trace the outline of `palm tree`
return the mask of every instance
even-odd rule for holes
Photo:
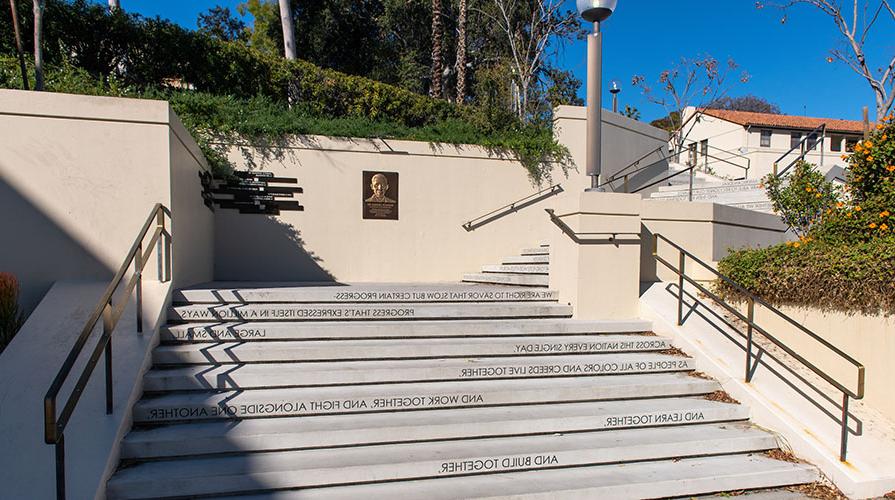
[[[295,31],[290,0],[279,0],[280,14],[283,32],[285,57],[290,60],[294,60],[297,59],[295,39]]]
[[[42,91],[44,89],[43,54],[42,50],[43,28],[43,15],[45,7],[45,0],[33,0],[34,24],[34,47],[35,69],[35,90]]]
[[[15,0],[10,0],[10,5],[14,35],[18,58],[23,81],[23,90],[29,90],[29,81],[24,57],[22,40],[19,26],[17,9]]]
[[[466,43],[467,5],[467,0],[460,0],[459,6],[458,27],[458,43],[456,59],[457,82],[456,93],[456,103],[461,104],[465,101],[466,85],[466,53],[467,47]]]
[[[432,0],[432,78],[430,88],[430,97],[439,98],[443,95],[442,84],[442,74],[443,70],[442,53],[442,47],[443,29],[441,20],[442,4],[441,0]]]

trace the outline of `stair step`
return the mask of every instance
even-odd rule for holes
[[[238,422],[220,421],[170,425],[134,430],[123,441],[121,452],[124,459],[168,457],[206,454],[299,449],[535,434],[546,434],[642,427],[746,420],[750,412],[745,406],[711,401],[700,398],[668,398],[663,399],[595,402],[523,406],[451,409],[410,412],[247,419]]]
[[[468,274],[463,276],[463,282],[483,283],[512,285],[545,287],[549,285],[549,277],[546,275],[536,275],[508,273],[480,273],[476,274]]]
[[[819,472],[811,466],[780,461],[754,454],[731,455],[636,463],[544,470],[537,473],[523,472],[448,478],[437,478],[409,481],[306,489],[233,497],[242,500],[350,500],[361,498],[368,500],[392,500],[396,498],[424,498],[428,500],[490,499],[537,500],[588,500],[592,499],[637,500],[645,498],[662,498],[670,496],[691,496],[705,493],[779,487],[812,482],[819,479]]]
[[[630,374],[622,377],[584,377],[413,383],[400,384],[245,390],[214,392],[173,393],[154,397],[145,397],[135,404],[133,418],[136,423],[146,423],[236,418],[415,410],[485,406],[590,401],[620,399],[703,395],[721,389],[717,382],[689,376],[685,373]]]
[[[107,484],[109,498],[143,498],[147,496],[185,496],[257,491],[262,484],[264,489],[286,489],[330,485],[338,485],[524,470],[531,470],[721,454],[757,452],[777,447],[774,435],[746,424],[709,424],[705,425],[577,433],[567,435],[533,436],[370,446],[347,448],[273,452],[231,456],[142,463],[122,470]]]
[[[239,282],[235,283],[221,282],[207,284],[174,291],[173,300],[175,304],[222,303],[396,303],[421,302],[484,302],[557,301],[557,291],[464,284],[403,284],[399,283],[377,284],[350,284],[332,283],[328,284],[274,283],[259,284]]]
[[[449,321],[423,320],[408,322],[357,321],[344,323],[330,322],[305,322],[298,324],[287,322],[266,322],[196,323],[164,326],[160,330],[161,342],[235,342],[328,339],[410,338],[522,336],[639,333],[650,331],[653,325],[647,321],[598,321],[559,319],[497,319],[493,320],[453,320]]]
[[[526,265],[545,264],[549,264],[549,255],[529,255],[527,256],[517,256],[505,257],[501,263],[505,265]]]
[[[259,389],[277,387],[302,387],[359,384],[400,383],[431,381],[451,381],[611,375],[642,373],[657,373],[695,370],[695,362],[691,358],[647,353],[628,353],[594,356],[538,356],[493,358],[471,357],[467,358],[321,362],[303,363],[270,363],[207,365],[152,370],[144,377],[144,390],[148,392],[199,390]]]
[[[549,274],[549,265],[486,265],[482,267],[482,273],[499,273],[522,274],[528,274],[545,275]]]
[[[527,248],[522,250],[520,254],[522,256],[545,255],[549,255],[549,246],[540,246],[542,247]]]
[[[543,317],[570,317],[572,313],[571,306],[553,303],[525,302],[504,302],[500,303],[437,304],[421,303],[369,304],[296,304],[292,303],[274,304],[200,304],[169,307],[169,320],[190,322],[215,320],[224,321],[246,320],[253,321],[281,321],[336,320],[340,321],[363,320],[403,320],[447,318],[469,319]]]
[[[672,348],[669,339],[655,336],[635,335],[602,335],[598,336],[573,336],[462,338],[343,340],[311,341],[281,341],[209,344],[205,343],[191,344],[163,345],[154,350],[153,359],[156,364],[226,364],[272,362],[317,361],[344,361],[398,359],[549,355],[570,354],[595,354],[617,352],[663,350]]]

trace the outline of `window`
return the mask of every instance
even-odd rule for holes
[[[854,150],[860,138],[856,137],[846,137],[846,151],[849,152],[854,152]]]
[[[820,139],[818,134],[814,132],[809,134],[805,143],[805,147],[806,151],[814,150],[819,143],[820,143]]]
[[[708,139],[707,139],[700,141],[700,148],[702,156],[706,156],[709,154],[708,151],[709,144],[708,143]]]
[[[793,149],[798,148],[801,142],[801,133],[799,132],[791,132],[791,149]]]
[[[688,157],[687,166],[696,166],[698,161],[697,158],[697,145],[695,142],[688,145]]]
[[[771,147],[772,130],[761,130],[760,147],[764,147],[768,148]]]
[[[842,144],[845,139],[845,137],[841,135],[831,135],[831,151],[836,152],[842,152]]]

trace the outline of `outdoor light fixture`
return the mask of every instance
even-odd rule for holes
[[[608,18],[614,11],[617,5],[617,0],[577,0],[577,10],[585,21],[594,23],[594,31],[588,38],[587,113],[586,164],[586,174],[591,177],[591,190],[599,191],[601,167],[602,87],[602,41],[600,29],[600,23]],[[617,85],[613,89],[614,97],[620,90]]]
[[[617,4],[617,0],[577,0],[577,9],[582,18],[589,22],[598,23],[606,19],[612,14],[615,9]]]
[[[618,81],[614,80],[610,84],[610,90],[609,90],[613,97],[612,104],[613,108],[613,112],[618,113],[618,95],[621,91]]]

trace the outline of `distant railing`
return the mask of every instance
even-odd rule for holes
[[[101,356],[105,356],[106,415],[113,414],[112,334],[127,306],[129,297],[135,292],[137,333],[143,331],[142,305],[142,280],[143,270],[156,245],[159,259],[158,275],[159,281],[166,282],[170,280],[171,266],[171,235],[166,228],[166,216],[170,216],[169,210],[160,204],[156,204],[131,247],[124,261],[103,294],[54,380],[44,399],[45,442],[55,446],[57,500],[65,500],[65,456],[64,439],[65,429]],[[61,414],[57,415],[57,399],[63,386],[68,379],[86,343],[101,319],[102,321],[102,334],[64,403]],[[121,285],[132,264],[133,275],[124,287],[123,298],[117,305],[113,305],[113,296]],[[147,244],[145,254],[143,241],[154,224],[156,228]]]
[[[761,361],[761,357],[765,350],[759,346],[757,355],[753,355],[753,332],[758,332],[790,356],[842,393],[840,444],[840,461],[846,461],[849,429],[849,399],[861,400],[864,396],[865,386],[865,368],[861,363],[773,306],[763,300],[670,240],[660,234],[654,234],[652,254],[655,260],[662,264],[678,276],[678,290],[677,323],[680,327],[684,322],[684,288],[685,282],[695,287],[700,293],[709,298],[746,324],[746,347],[745,382],[750,383]],[[755,304],[762,306],[829,350],[836,356],[855,367],[857,375],[856,390],[850,389],[754,322]],[[686,270],[687,259],[691,260],[745,297],[748,312],[744,314],[695,279],[687,275]],[[660,256],[658,251],[660,240],[666,243],[679,252],[679,261],[677,267]],[[792,372],[792,367],[784,366]],[[774,373],[783,379],[782,374]]]
[[[471,220],[461,225],[464,229],[469,232],[521,209],[534,204],[542,200],[563,192],[563,188],[559,183],[546,188],[506,205]]]
[[[796,145],[791,148],[773,163],[773,175],[783,177],[795,164],[804,159],[806,155],[820,143],[821,147],[821,152],[823,152],[826,124],[824,123],[813,130],[808,134]],[[779,167],[779,163],[797,149],[801,151],[799,155],[780,171]],[[811,139],[815,142],[805,147],[805,143]]]
[[[744,180],[749,178],[749,172],[751,168],[751,159],[744,155],[706,144],[704,146],[707,148],[730,156],[727,158],[723,158],[701,151],[697,153],[698,156],[702,156],[705,160],[703,164],[707,168],[709,165],[709,159],[729,165],[740,169],[744,171],[743,177],[735,179],[733,180]],[[740,158],[746,161],[745,167],[731,160],[732,157]],[[689,141],[687,147],[691,147],[690,145],[695,144],[699,147],[703,147],[703,144],[699,141]]]

